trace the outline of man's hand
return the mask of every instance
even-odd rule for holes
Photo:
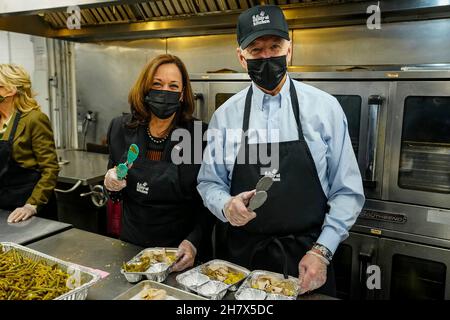
[[[327,277],[327,264],[324,257],[322,259],[315,255],[307,253],[301,260],[299,264],[299,279],[300,295],[305,293],[319,288],[325,284]]]
[[[9,216],[7,220],[8,223],[14,223],[26,220],[30,218],[32,216],[36,214],[36,209],[33,205],[27,204],[22,207],[16,208]]]
[[[180,244],[176,255],[178,261],[173,265],[172,270],[176,272],[178,272],[193,266],[196,254],[197,251],[195,247],[191,242],[187,240],[183,240]]]
[[[254,211],[250,211],[247,207],[250,200],[255,194],[257,190],[251,190],[253,191],[243,192],[233,197],[225,204],[224,211],[225,216],[231,225],[236,226],[241,226],[246,225],[250,221],[256,217],[256,213]]]

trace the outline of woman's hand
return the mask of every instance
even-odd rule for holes
[[[183,240],[179,246],[178,249],[176,256],[177,258],[177,262],[173,265],[172,270],[176,272],[182,271],[187,268],[192,267],[194,264],[196,253],[197,251],[195,247],[191,242],[187,240]]]
[[[116,171],[116,167],[109,169],[106,174],[104,180],[104,184],[106,188],[110,191],[112,191],[116,192],[121,190],[127,186],[126,181],[125,179],[121,180],[118,179]]]
[[[8,223],[14,223],[26,220],[30,218],[32,216],[36,214],[36,209],[33,205],[27,204],[25,206],[17,208],[10,214],[7,220]]]

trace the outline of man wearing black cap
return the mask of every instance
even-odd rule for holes
[[[322,91],[291,79],[287,73],[287,63],[291,60],[292,50],[287,23],[281,10],[276,6],[255,6],[239,15],[237,30],[238,45],[237,52],[240,63],[247,71],[252,81],[252,85],[233,96],[215,112],[210,122],[208,141],[198,179],[198,189],[206,205],[223,223],[216,227],[216,251],[218,256],[251,269],[262,269],[299,277],[301,293],[316,290],[334,296],[335,290],[333,270],[329,263],[340,242],[344,240],[362,208],[365,199],[360,174],[349,136],[346,119],[341,107],[335,98]],[[268,191],[266,201],[256,201],[261,191],[255,190],[255,186],[262,175],[269,175],[275,181]],[[275,154],[277,160],[268,165],[260,155],[264,147]],[[237,149],[230,133],[238,129],[245,133]]]

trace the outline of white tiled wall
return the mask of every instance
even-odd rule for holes
[[[48,68],[46,48],[44,38],[22,34],[0,31],[0,63],[12,63],[20,65],[24,67],[31,77],[33,89],[37,94],[36,98],[42,109],[49,116],[48,84]]]

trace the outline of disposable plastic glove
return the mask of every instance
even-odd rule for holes
[[[22,207],[16,208],[9,216],[7,220],[8,223],[14,223],[26,220],[30,218],[32,216],[36,214],[36,209],[33,205],[29,204],[27,204]]]
[[[310,254],[309,251],[301,260],[299,264],[299,284],[300,290],[299,294],[303,294],[317,289],[321,287],[325,284],[327,277],[327,267],[328,265],[325,258],[322,259],[314,254]]]
[[[177,259],[177,262],[173,265],[172,270],[176,272],[178,272],[190,267],[194,265],[195,258],[197,251],[195,247],[191,242],[187,240],[183,240],[180,244],[176,255]]]
[[[116,167],[109,169],[106,174],[104,180],[104,184],[107,190],[117,192],[121,190],[126,187],[127,184],[125,179],[121,180],[118,179],[116,171]]]
[[[248,209],[247,206],[250,200],[256,192],[256,190],[251,190],[253,191],[243,192],[233,197],[225,204],[224,209],[224,214],[230,224],[234,226],[241,226],[245,225],[250,221],[256,217],[256,213]]]

